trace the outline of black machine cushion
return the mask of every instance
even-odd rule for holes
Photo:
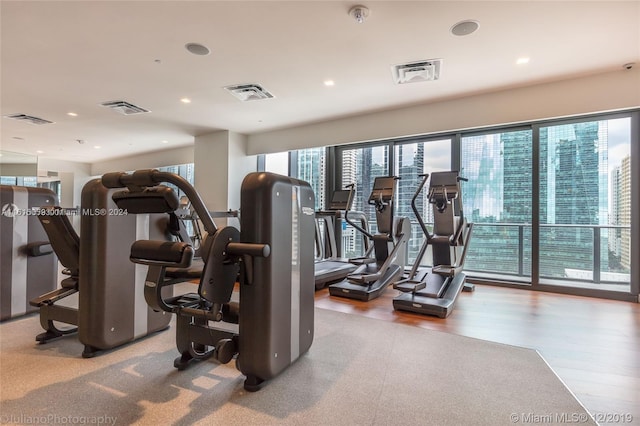
[[[167,267],[165,272],[165,276],[169,278],[195,280],[201,278],[204,266],[204,262],[200,259],[194,259],[192,264],[187,268]]]
[[[51,246],[55,252],[61,264],[70,271],[71,276],[77,277],[79,273],[80,239],[78,235],[72,226],[67,216],[62,208],[57,206],[44,207],[39,210],[38,217],[49,239]]]
[[[159,186],[151,188],[147,188],[139,192],[132,192],[128,190],[115,192],[112,196],[113,200],[120,209],[125,210],[129,213],[133,214],[152,213],[169,213],[178,209],[180,205],[179,200],[175,192],[170,188],[166,186]]]
[[[143,240],[132,243],[130,258],[134,263],[171,267],[184,268],[190,267],[194,252],[191,245],[181,242],[174,242]]]

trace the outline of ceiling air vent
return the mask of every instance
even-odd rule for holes
[[[427,60],[392,66],[392,72],[395,84],[402,84],[427,81],[439,80],[442,60],[440,59],[430,59],[432,60]]]
[[[50,121],[37,117],[24,114],[9,114],[11,115],[6,115],[3,117],[16,120],[29,122],[29,123],[38,125],[51,124],[54,122]]]
[[[130,115],[142,113],[146,113],[150,112],[150,111],[138,106],[132,104],[128,102],[120,100],[115,101],[110,101],[102,103],[99,105],[110,108],[124,115]]]
[[[240,85],[228,86],[224,88],[241,101],[247,101],[265,99],[273,98],[274,96],[258,84],[246,84],[244,85]]]

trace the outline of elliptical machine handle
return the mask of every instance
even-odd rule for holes
[[[349,217],[349,212],[351,209],[355,191],[355,182],[345,186],[350,190],[347,206],[344,217],[346,222],[350,225],[357,230],[362,233],[370,239],[373,239],[373,235],[368,232],[362,227],[351,221]]]
[[[416,201],[418,197],[422,191],[430,175],[427,173],[418,175],[423,178],[423,179],[416,190],[411,202],[411,206],[414,213],[418,221],[421,228],[427,239],[427,240],[431,240],[431,235],[428,231],[428,229],[425,224],[421,214],[420,214],[416,205]]]

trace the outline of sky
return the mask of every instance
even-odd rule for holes
[[[625,117],[625,118],[609,120],[608,123],[608,166],[610,172],[613,168],[620,165],[622,159],[626,156],[630,155],[630,117]]]

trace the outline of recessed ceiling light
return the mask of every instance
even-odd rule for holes
[[[69,112],[66,114],[73,117],[77,117],[78,115],[77,113],[73,112]]]
[[[191,103],[191,100],[188,98],[182,98],[179,100],[183,103],[187,104]]]
[[[324,85],[330,87],[330,86],[334,86],[335,84],[334,80],[325,80],[324,83]]]
[[[38,154],[42,154],[45,152],[41,150],[37,150],[36,153]]]
[[[163,144],[167,144],[169,142],[167,140],[163,140],[162,142]]]
[[[102,147],[100,146],[96,146],[98,145],[94,146],[94,149],[99,149]]]
[[[189,52],[195,55],[204,56],[209,54],[210,53],[210,49],[203,45],[198,43],[189,43],[185,45],[185,47]]]
[[[464,36],[469,35],[476,31],[479,27],[479,22],[474,20],[465,20],[457,23],[452,26],[450,30],[453,35],[460,36]]]
[[[516,64],[521,65],[529,63],[530,59],[529,57],[521,57],[517,59]]]

